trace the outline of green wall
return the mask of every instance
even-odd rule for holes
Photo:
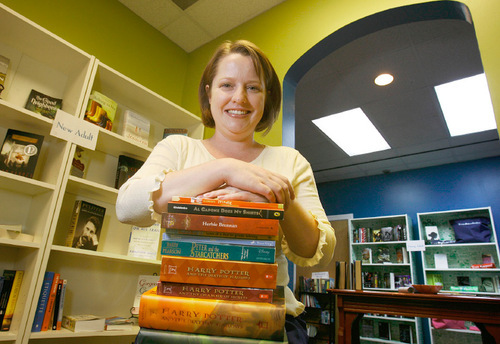
[[[357,0],[288,0],[189,54],[184,51],[147,24],[116,0],[2,0],[3,3],[87,52],[95,56],[108,65],[194,113],[199,114],[196,91],[202,69],[216,46],[224,40],[249,39],[262,48],[270,58],[282,80],[293,63],[309,49],[321,40],[344,26],[363,17],[392,8],[426,1],[382,0],[373,1]],[[497,16],[500,11],[500,0],[462,0],[471,11],[498,123],[500,128],[500,50],[500,46],[495,42],[500,26]],[[278,146],[282,139],[281,119],[266,137],[258,137],[261,142]]]

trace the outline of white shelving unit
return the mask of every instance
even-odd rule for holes
[[[0,137],[2,141],[8,128],[43,134],[45,138],[33,179],[0,171],[0,221],[7,224],[22,224],[24,233],[33,235],[33,242],[0,238],[0,269],[23,269],[25,273],[11,328],[9,332],[0,332],[0,343],[66,343],[70,340],[75,343],[131,343],[138,330],[91,333],[75,333],[65,330],[30,333],[45,271],[55,271],[68,280],[64,314],[82,314],[89,313],[101,316],[128,316],[135,296],[138,275],[159,273],[160,260],[149,260],[127,257],[128,239],[131,226],[120,223],[114,214],[117,191],[114,187],[118,157],[122,154],[145,160],[157,142],[162,139],[164,127],[187,127],[190,137],[203,138],[203,126],[199,118],[102,63],[95,58],[0,4],[0,33],[0,54],[10,59],[5,88],[0,99]],[[50,136],[53,120],[23,109],[31,88],[63,100],[63,111],[82,119],[91,91],[96,90],[115,100],[119,104],[112,132],[100,128],[96,149],[90,153],[88,172],[85,179],[72,176],[69,172],[76,145]],[[74,203],[78,198],[106,207],[106,213],[97,252],[64,247]],[[148,146],[138,145],[117,134],[122,114],[127,108],[148,118],[152,122]]]
[[[383,278],[391,275],[396,276],[401,275],[410,276],[412,285],[416,280],[415,267],[413,254],[406,251],[407,242],[411,240],[413,236],[412,229],[412,222],[407,214],[399,215],[361,218],[357,218],[349,220],[349,231],[350,253],[351,261],[358,260],[363,260],[363,251],[367,249],[371,249],[371,263],[362,262],[362,273],[372,273],[372,285],[368,287],[365,282],[362,289],[376,291],[397,291],[397,285],[391,287],[389,278]],[[384,339],[378,338],[377,329],[374,329],[374,338],[362,337],[361,342],[366,343],[370,342],[385,343],[398,343],[399,333],[397,330],[400,324],[406,325],[409,324],[412,332],[413,343],[423,343],[421,324],[420,318],[412,318],[390,317],[382,315],[365,316],[360,326],[361,334],[364,321],[370,321],[377,327],[379,322],[389,322],[392,333],[391,339]],[[383,241],[382,237],[375,239],[381,241],[373,241],[373,233],[385,227],[401,228],[400,233],[405,233],[405,235],[398,238],[393,236],[392,240]],[[360,228],[364,228],[368,234],[364,242],[359,238]],[[384,262],[379,262],[378,256],[379,252],[383,252],[388,261]],[[378,276],[376,287],[374,284],[374,275]],[[406,257],[401,257],[401,254],[406,255]]]
[[[433,284],[435,275],[440,276],[443,286],[442,293],[450,292],[450,286],[458,286],[458,278],[467,277],[471,286],[477,286],[479,291],[475,292],[467,291],[461,291],[459,293],[489,296],[500,296],[500,290],[487,291],[482,288],[482,277],[500,278],[499,259],[500,255],[494,222],[490,207],[483,208],[476,208],[444,211],[421,213],[417,213],[420,238],[425,241],[425,249],[422,253],[422,264],[424,271],[424,284]],[[470,219],[487,218],[490,224],[489,229],[491,233],[490,242],[456,243],[454,229],[449,220]],[[435,343],[444,343],[452,336],[462,336],[458,342],[468,343],[481,342],[481,337],[479,331],[434,329],[429,325],[431,329],[431,337]],[[490,255],[498,268],[476,269],[471,268],[471,264],[483,264],[482,254]],[[439,239],[431,244],[426,232],[426,226],[437,226]],[[446,257],[448,267],[436,267],[435,260],[436,253]],[[444,342],[442,338],[446,338]]]

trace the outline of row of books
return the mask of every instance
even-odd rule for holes
[[[390,263],[403,264],[407,264],[409,261],[408,253],[406,247],[402,246],[395,248],[395,255],[391,256],[390,248],[386,247],[378,247],[373,249],[368,247],[363,248],[361,254],[362,255],[361,259],[364,264],[372,264],[376,263],[379,264]]]
[[[413,343],[417,340],[414,338],[412,325],[408,324],[400,323],[391,325],[391,323],[384,321],[374,321],[374,319],[363,319],[360,330],[362,339],[369,338],[375,338],[389,340],[393,340],[398,342],[407,343]],[[391,330],[391,326],[396,326],[398,327],[395,332]]]
[[[274,204],[213,200],[179,197],[175,197],[168,205],[168,212],[162,215],[162,227],[165,231],[161,247],[162,258],[159,277],[156,287],[143,293],[140,300],[139,323],[141,329],[137,338],[139,343],[157,337],[173,341],[178,340],[179,332],[194,335],[210,335],[213,342],[239,342],[239,339],[283,342],[285,315],[284,287],[277,285],[277,265],[275,261],[275,247],[279,229],[279,220],[283,215],[282,206]]]
[[[10,329],[21,287],[24,275],[24,270],[4,270],[2,276],[0,276],[0,331],[9,331]]]
[[[353,229],[353,243],[379,242],[400,241],[407,241],[407,234],[406,227],[402,225],[397,225],[393,227],[389,226],[380,228],[362,227],[357,228]]]
[[[299,276],[299,290],[303,292],[326,293],[328,289],[334,288],[335,284],[335,278],[307,278],[303,276]]]
[[[63,316],[63,312],[66,290],[67,280],[62,278],[60,274],[52,271],[46,271],[44,277],[42,287],[38,301],[35,316],[32,327],[32,332],[36,332],[52,330],[60,330],[62,326]]]
[[[500,277],[495,275],[491,276],[480,276],[478,281],[481,282],[477,285],[472,284],[469,276],[456,276],[456,285],[452,285],[446,286],[450,291],[463,292],[479,292],[496,293],[500,293]],[[442,273],[427,273],[427,284],[434,285],[439,285],[444,286]]]
[[[395,290],[401,287],[410,287],[412,284],[412,280],[410,275],[404,274],[397,274],[393,272],[384,273],[364,271],[362,272],[363,286],[365,288],[383,288]]]

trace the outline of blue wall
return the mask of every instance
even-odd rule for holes
[[[355,218],[408,214],[412,220],[415,239],[418,230],[417,219],[417,213],[492,206],[491,207],[498,239],[500,230],[500,157],[495,157],[454,164],[450,164],[390,174],[317,184],[320,197],[327,215],[333,215],[353,213]]]

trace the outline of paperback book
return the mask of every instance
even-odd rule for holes
[[[176,296],[181,297],[210,299],[243,302],[264,302],[271,303],[273,300],[273,289],[250,288],[205,285],[164,282],[158,281],[157,286],[157,294],[160,295]]]
[[[172,213],[192,214],[207,215],[226,216],[233,217],[254,218],[269,219],[282,220],[284,216],[284,209],[269,209],[247,208],[229,206],[209,205],[186,203],[169,202],[167,206],[167,212]]]
[[[74,332],[86,332],[103,331],[105,328],[105,318],[100,317],[93,315],[83,314],[85,315],[67,315],[63,316],[62,327]]]
[[[125,155],[120,155],[118,158],[118,162],[115,181],[115,188],[118,189],[131,177],[141,168],[144,163],[145,162]]]
[[[277,264],[248,262],[227,261],[212,259],[193,258],[170,256],[163,256],[160,271],[160,281],[194,284],[204,284],[220,286],[233,286],[240,287],[267,288],[272,289],[276,288],[277,270]]]
[[[97,125],[107,130],[112,130],[112,128],[118,106],[116,102],[110,98],[99,92],[95,90],[93,90],[90,96],[84,118],[87,121]]]
[[[1,326],[0,331],[9,331],[12,321],[17,302],[19,298],[20,292],[21,287],[24,275],[24,270],[16,270],[12,283],[9,297],[8,297],[5,309],[3,314],[0,314],[0,319],[3,315],[3,319],[1,322]],[[0,290],[4,290],[1,287]]]
[[[66,246],[96,251],[98,246],[102,227],[106,210],[104,207],[82,200],[77,200],[75,203],[69,230],[66,241]]]
[[[279,203],[254,202],[246,201],[233,200],[213,199],[196,197],[192,197],[172,196],[172,202],[179,203],[189,203],[207,205],[232,206],[246,208],[269,209],[284,209],[284,205]]]
[[[272,303],[250,302],[239,302],[158,295],[155,288],[144,293],[141,298],[139,317],[139,326],[152,329],[183,332],[210,335],[249,338],[282,341],[284,337],[285,314],[286,310],[283,287],[277,287]]]
[[[62,109],[62,99],[52,97],[32,89],[28,97],[25,107],[27,109],[34,112],[49,118],[53,120],[58,109]]]
[[[40,332],[42,328],[42,325],[46,309],[52,283],[55,273],[51,271],[46,271],[45,273],[43,282],[38,302],[34,319],[32,326],[31,332]]]
[[[80,146],[76,146],[76,147],[70,171],[70,174],[77,177],[81,178],[85,178],[86,174],[88,170],[89,158],[88,152]]]
[[[155,223],[155,224],[149,227],[144,227],[132,226],[129,239],[128,253],[127,254],[128,256],[133,257],[156,260],[157,257],[159,244],[160,240],[161,228],[159,223]]]
[[[143,293],[155,287],[159,279],[159,275],[140,275],[138,278],[135,296],[133,301],[133,305],[131,309],[131,314],[136,316],[139,312],[139,306],[141,297]]]
[[[4,270],[2,275],[3,279],[3,285],[1,290],[0,291],[0,325],[5,315],[8,302],[12,289],[14,281],[16,275],[16,271],[14,270]]]
[[[42,135],[12,129],[8,129],[0,153],[0,170],[1,170],[29,178],[33,178],[34,172],[41,149],[44,138]]]
[[[130,140],[136,143],[141,144],[147,146],[149,141],[150,125],[150,121],[145,117],[134,112],[130,110],[125,110],[123,113],[122,126],[121,131],[121,135]]]

